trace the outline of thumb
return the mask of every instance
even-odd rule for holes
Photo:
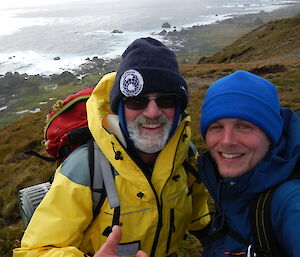
[[[148,257],[148,255],[144,252],[141,250],[139,250],[136,255],[136,257]]]
[[[112,231],[109,236],[107,240],[107,244],[106,244],[108,249],[112,249],[115,251],[112,253],[116,253],[117,252],[117,248],[120,241],[122,237],[122,232],[120,227],[116,225],[114,227],[113,225]]]
[[[120,227],[116,225],[114,227],[113,225],[112,231],[108,237],[107,241],[103,245],[100,250],[99,253],[107,255],[117,255],[117,248],[122,236],[122,232]],[[101,256],[103,255],[98,255]]]

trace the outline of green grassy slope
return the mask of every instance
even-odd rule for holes
[[[257,61],[262,60],[299,59],[300,55],[300,18],[290,18],[277,21],[274,21],[261,26],[243,36],[233,43],[226,47],[221,51],[206,59],[201,60],[204,63],[218,63],[241,62]]]

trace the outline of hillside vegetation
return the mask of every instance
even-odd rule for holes
[[[190,63],[196,64],[199,59],[199,56],[211,56],[228,46],[244,35],[267,23],[292,17],[300,17],[299,4],[291,4],[289,8],[280,9],[269,13],[262,11],[259,13],[246,14],[241,16],[233,16],[232,18],[228,17],[227,19],[219,21],[214,24],[197,26],[193,26],[192,28],[179,30],[177,29],[166,34],[166,39],[176,43],[173,44],[173,48],[178,54],[179,58],[178,59],[181,64]],[[285,38],[285,34],[283,38]]]
[[[216,80],[237,70],[244,69],[259,75],[271,81],[277,86],[281,99],[281,105],[293,109],[300,108],[300,63],[299,58],[293,58],[299,51],[299,18],[273,22],[258,28],[236,41],[220,52],[209,58],[210,63],[180,65],[180,69],[188,84],[190,97],[188,111],[192,117],[192,124],[193,140],[202,152],[205,148],[199,134],[199,123],[200,109],[206,89]],[[47,109],[38,113],[30,115],[0,130],[0,217],[0,256],[5,257],[11,256],[11,249],[19,246],[21,237],[24,231],[24,226],[21,222],[18,207],[17,197],[19,189],[48,180],[56,165],[24,154],[25,150],[34,150],[45,155],[41,145]],[[190,257],[199,255],[200,245],[191,239],[183,243],[181,256]],[[248,47],[252,49],[241,55],[241,50]],[[289,43],[283,46],[283,42]],[[274,51],[268,51],[271,47]],[[261,47],[265,50],[260,51]],[[296,32],[298,27],[298,35]]]
[[[39,110],[51,107],[55,102],[63,96],[69,95],[81,89],[94,86],[103,75],[102,70],[98,70],[98,72],[92,75],[86,76],[80,79],[70,72],[66,71],[60,74],[54,74],[49,76],[35,75],[19,74],[18,72],[12,73],[6,73],[4,77],[0,77],[0,89],[1,87],[0,96],[0,129],[28,115],[28,114],[38,112]],[[111,65],[114,67],[108,67],[106,71],[115,70],[115,65]],[[1,109],[2,105],[6,107],[5,109]]]
[[[270,60],[299,59],[300,55],[300,17],[292,18],[275,21],[260,26],[239,39],[225,48],[221,51],[208,58],[201,58],[198,63],[221,63],[244,62],[264,60],[262,61]]]

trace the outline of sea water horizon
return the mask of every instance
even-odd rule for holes
[[[118,58],[129,44],[136,38],[150,36],[163,41],[163,38],[158,34],[163,30],[162,24],[167,21],[171,26],[170,30],[181,30],[197,25],[207,25],[230,17],[263,11],[268,12],[297,1],[273,0],[255,0],[251,1],[241,0],[230,1],[226,0],[175,0],[134,0],[130,1],[116,0],[73,0],[75,1],[65,0],[60,3],[38,6],[7,8],[0,8],[0,22],[5,25],[0,31],[0,75],[4,75],[6,72],[48,75],[73,70],[89,58],[96,57],[106,59]],[[113,29],[123,33],[112,33]]]

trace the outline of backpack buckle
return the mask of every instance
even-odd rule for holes
[[[247,249],[247,255],[245,256],[250,257],[256,257],[257,256],[255,251],[254,250],[253,246],[251,245],[253,244],[250,244]]]

